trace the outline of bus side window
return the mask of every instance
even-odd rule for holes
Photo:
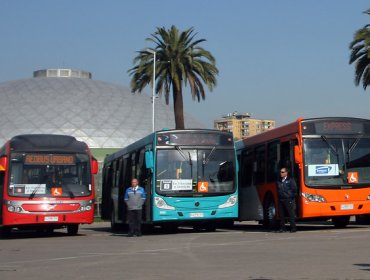
[[[137,154],[136,150],[135,153],[134,151],[131,155],[131,175],[132,177],[136,177],[136,170],[137,172],[136,168]]]
[[[279,165],[279,168],[286,167],[292,169],[291,163],[291,159],[290,144],[289,142],[284,142],[282,143],[281,144],[281,157]]]
[[[253,166],[254,161],[252,149],[245,149],[242,154],[241,157],[241,159],[243,163],[241,166],[245,167],[239,173],[243,174],[242,175],[242,186],[245,187],[250,187],[253,183],[253,175],[254,171]]]
[[[123,187],[125,188],[129,187],[131,183],[132,175],[131,158],[129,157],[125,157],[124,159],[123,180]]]
[[[263,145],[256,147],[255,150],[256,162],[257,166],[255,175],[256,177],[256,184],[261,184],[265,183],[265,179],[266,163],[266,159],[265,157],[266,151],[264,143]]]
[[[138,174],[137,176],[141,185],[143,186],[147,184],[147,182],[149,175],[149,169],[146,168],[145,159],[145,148],[144,148],[140,150],[138,162],[137,169],[138,170]]]
[[[270,182],[275,181],[277,178],[279,168],[278,163],[280,155],[279,143],[280,142],[276,141],[268,144],[267,147],[268,152],[267,157],[267,181]]]

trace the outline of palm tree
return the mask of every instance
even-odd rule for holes
[[[217,82],[216,77],[218,70],[216,67],[215,59],[211,53],[198,45],[206,39],[201,39],[195,40],[195,35],[193,27],[181,32],[174,26],[167,30],[163,27],[159,28],[146,40],[155,44],[154,48],[138,51],[138,55],[133,60],[134,67],[127,72],[132,76],[131,83],[132,92],[141,92],[145,86],[152,82],[153,72],[153,52],[156,52],[156,85],[155,92],[160,95],[164,94],[167,106],[169,103],[171,89],[173,98],[176,129],[184,129],[183,100],[183,87],[189,85],[193,100],[205,99],[205,92],[203,83],[212,91]]]
[[[362,79],[362,84],[365,91],[367,87],[370,83],[370,23],[362,28],[356,31],[353,41],[350,44],[351,54],[349,64],[356,62],[355,69],[355,85],[358,87]],[[363,13],[370,14],[370,9],[369,9]]]

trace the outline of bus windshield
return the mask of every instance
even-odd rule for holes
[[[52,154],[30,153],[11,153],[10,182],[8,188],[8,192],[10,196],[27,197],[30,199],[37,197],[68,197],[72,198],[86,196],[90,195],[92,191],[91,179],[88,175],[90,170],[89,157],[85,154]]]
[[[161,149],[157,151],[156,182],[156,192],[162,195],[179,196],[206,195],[213,195],[231,193],[235,191],[235,160],[234,151],[230,149],[216,149],[216,147],[210,148],[193,149],[183,148],[176,146],[175,149]]]
[[[370,139],[362,138],[347,138],[343,139],[333,138],[327,138],[323,136],[318,139],[304,139],[305,171],[305,181],[306,185],[319,188],[322,187],[328,188],[345,187],[359,187],[370,184]]]

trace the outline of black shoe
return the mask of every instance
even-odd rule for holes
[[[280,228],[279,230],[279,234],[280,233],[286,232],[286,229],[284,228]]]
[[[133,237],[135,235],[131,234],[128,234],[127,237]]]
[[[296,228],[291,228],[290,231],[292,233],[296,232]]]

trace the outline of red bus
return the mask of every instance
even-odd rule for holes
[[[78,141],[74,137],[63,135],[37,134],[15,136],[0,149],[0,230],[4,236],[8,235],[12,229],[36,229],[42,232],[51,232],[57,228],[66,227],[68,234],[73,235],[77,234],[80,224],[89,224],[93,222],[94,214],[94,179],[92,174],[96,174],[98,169],[97,161],[91,156],[88,146],[83,142]]]
[[[280,168],[284,166],[289,168],[298,185],[298,192],[296,213],[297,219],[331,219],[335,227],[345,227],[353,215],[365,217],[370,213],[370,120],[351,118],[332,117],[327,118],[299,119],[292,123],[286,125],[237,142],[236,147],[240,166],[239,177],[239,220],[262,220],[265,226],[272,228],[277,225],[277,194],[275,184]]]

